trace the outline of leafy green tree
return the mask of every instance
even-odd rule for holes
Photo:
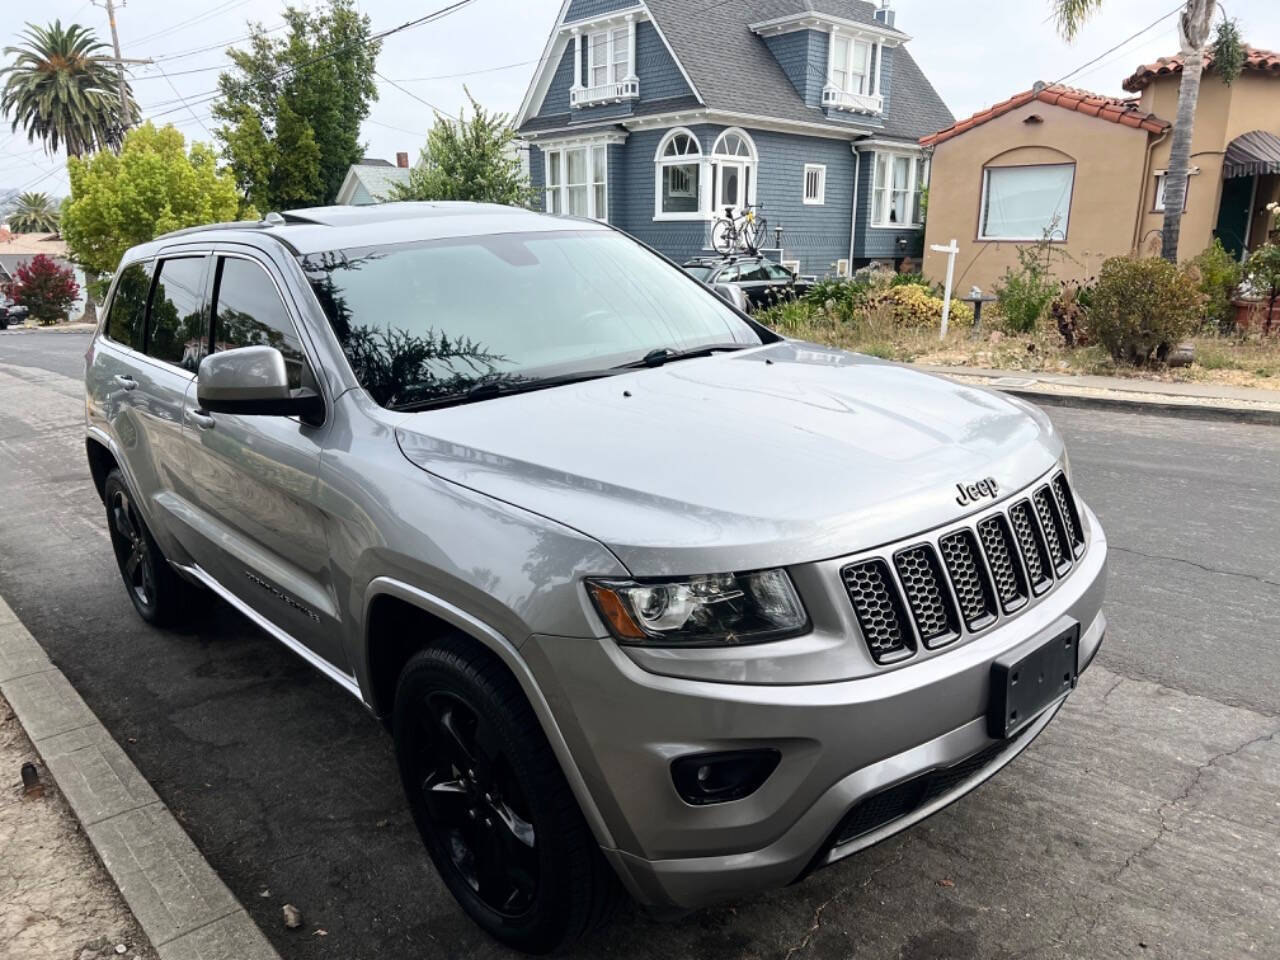
[[[4,54],[15,59],[0,71],[5,83],[0,93],[0,111],[11,118],[11,131],[23,126],[30,141],[41,140],[49,154],[64,146],[69,156],[80,156],[104,148],[118,149],[123,135],[118,76],[106,59],[110,49],[97,39],[93,31],[75,23],[65,28],[58,19],[46,29],[27,23],[23,45],[5,47]],[[124,85],[133,117],[139,115],[128,85]]]
[[[13,233],[52,233],[58,229],[59,216],[58,209],[51,197],[45,192],[25,192],[19,194],[11,201],[7,214],[7,224]]]
[[[74,278],[74,272],[69,268],[61,267],[45,254],[38,254],[29,261],[18,267],[10,292],[15,302],[27,307],[30,315],[41,325],[51,324],[63,317],[78,298],[80,289]]]
[[[1265,293],[1267,300],[1267,309],[1264,320],[1263,329],[1264,336],[1270,333],[1277,301],[1280,300],[1280,244],[1267,243],[1254,250],[1245,265],[1245,272],[1255,289]]]
[[[1178,16],[1180,51],[1183,65],[1164,196],[1164,215],[1161,256],[1173,263],[1177,261],[1180,232],[1190,167],[1190,155],[1197,104],[1206,54],[1212,53],[1221,78],[1229,85],[1238,76],[1243,62],[1238,32],[1234,29],[1218,30],[1218,41],[1211,50],[1209,41],[1213,17],[1218,4],[1215,0],[1187,0]],[[1074,40],[1086,21],[1105,5],[1105,0],[1050,0],[1059,31],[1067,40]]]
[[[438,116],[416,167],[411,170],[408,183],[394,185],[389,196],[392,200],[440,200],[486,202],[518,206],[528,205],[533,200],[533,191],[520,163],[515,147],[515,133],[506,114],[490,114],[467,91],[472,113],[468,120],[465,109],[457,122]]]
[[[369,18],[356,12],[353,0],[328,0],[317,10],[288,7],[284,13],[289,35],[282,39],[269,35],[261,24],[253,24],[248,49],[227,51],[235,67],[219,76],[220,99],[213,106],[213,115],[224,123],[216,130],[224,155],[244,196],[262,211],[329,203],[334,199],[350,166],[364,154],[358,131],[378,93],[373,78],[380,41],[373,40]]]
[[[194,143],[188,154],[182,134],[170,124],[159,130],[149,122],[127,133],[120,155],[104,151],[86,159],[72,158],[67,162],[72,192],[62,211],[61,228],[73,258],[91,272],[113,274],[126,249],[174,229],[236,219],[239,212],[248,220],[258,217],[252,208],[244,209],[232,175],[217,169],[216,156],[208,144]]]

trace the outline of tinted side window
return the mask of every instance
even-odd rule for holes
[[[302,384],[305,361],[301,343],[288,312],[272,279],[264,269],[256,263],[238,258],[223,258],[219,261],[218,280],[215,295],[215,350],[222,350],[261,345],[274,347],[281,352],[284,358],[291,388],[298,389]]]
[[[106,335],[114,341],[137,350],[143,350],[144,324],[148,293],[150,288],[152,263],[133,263],[121,271],[109,310],[106,326]]]
[[[206,352],[207,322],[204,304],[204,258],[167,259],[160,263],[149,315],[146,353],[154,358],[180,366],[194,373]]]
[[[760,282],[769,280],[768,273],[764,266],[758,263],[756,264],[749,264],[741,266],[741,272],[739,278],[739,282]]]

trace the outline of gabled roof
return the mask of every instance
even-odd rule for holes
[[[739,116],[749,126],[749,118],[816,124],[853,135],[873,131],[881,137],[913,140],[954,118],[907,51],[901,45],[894,49],[888,112],[884,128],[830,119],[819,109],[807,105],[753,26],[804,14],[859,23],[905,39],[906,34],[886,28],[875,19],[876,4],[860,0],[702,0],[691,16],[690,0],[642,0],[675,59],[687,76],[697,103],[711,111]],[[563,117],[553,122],[536,119],[539,75],[553,73],[560,63],[558,36],[554,32],[521,110],[519,131],[531,133],[541,128],[567,126]],[[677,106],[655,102],[654,112],[670,113]],[[640,104],[634,117],[643,114],[647,105]]]
[[[1035,87],[952,125],[920,139],[921,146],[935,146],[1034,101],[1070,110],[1113,123],[1160,134],[1170,129],[1171,124],[1155,115],[1139,110],[1136,100],[1123,100],[1058,84]]]
[[[395,184],[408,184],[410,169],[393,166],[384,162],[376,161],[372,164],[365,162],[351,165],[337,195],[336,202],[340,204],[349,203],[357,185],[362,185],[375,200],[386,199]]]
[[[1179,54],[1171,57],[1161,58],[1153,63],[1141,66],[1123,82],[1123,88],[1130,92],[1139,92],[1160,77],[1182,72],[1184,64],[1183,56]],[[1244,45],[1245,55],[1243,70],[1261,72],[1280,77],[1280,53]],[[1211,52],[1206,52],[1204,59],[1204,66],[1207,71],[1213,66],[1214,58]]]

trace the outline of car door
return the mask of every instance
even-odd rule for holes
[[[770,284],[767,272],[762,263],[758,262],[741,263],[738,284],[746,294],[753,307],[765,305],[766,301],[765,293]]]
[[[190,550],[205,572],[300,644],[346,673],[334,596],[328,580],[328,554],[323,513],[315,506],[319,458],[328,424],[309,424],[295,417],[210,414],[200,409],[194,389],[186,404],[185,433],[190,465],[193,539]],[[255,256],[218,250],[214,253],[212,303],[214,352],[259,344],[276,347],[284,356],[292,387],[322,391],[273,265]]]
[[[176,524],[186,483],[187,460],[182,427],[184,402],[204,347],[208,324],[206,287],[208,256],[185,254],[159,258],[150,274],[140,264],[121,275],[108,319],[107,333],[114,345],[94,359],[105,407],[135,497],[142,500],[141,511],[168,557],[179,561],[185,558],[173,552]],[[136,304],[143,289],[149,290],[141,335],[137,326]]]

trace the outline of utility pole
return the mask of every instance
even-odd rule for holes
[[[103,0],[108,17],[118,74],[118,91],[120,103],[122,130],[127,132],[132,125],[132,120],[125,75],[125,71],[117,29],[114,0]],[[97,0],[93,1],[97,6]]]

